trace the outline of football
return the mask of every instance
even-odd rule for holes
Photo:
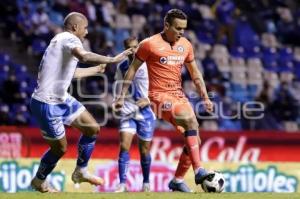
[[[223,174],[217,171],[210,171],[211,175],[208,176],[207,179],[205,179],[201,185],[202,189],[206,192],[211,192],[220,193],[224,190],[225,184],[225,180]]]

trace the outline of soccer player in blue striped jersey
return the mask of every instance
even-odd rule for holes
[[[126,174],[130,160],[129,151],[134,136],[136,133],[139,141],[140,162],[143,175],[143,182],[142,191],[149,192],[150,190],[149,178],[151,161],[150,150],[150,146],[153,134],[155,123],[155,116],[150,106],[150,102],[148,98],[148,87],[149,83],[148,78],[148,73],[146,64],[144,63],[137,72],[131,84],[131,92],[129,93],[119,114],[121,115],[119,130],[120,136],[120,149],[118,163],[120,183],[115,191],[116,192],[123,192],[127,191],[126,184]],[[128,55],[128,59],[122,62],[118,65],[115,77],[117,90],[125,75],[131,62],[132,62],[134,55]],[[124,40],[124,45],[126,49],[133,48],[131,49],[136,50],[138,46],[138,41],[134,36]]]

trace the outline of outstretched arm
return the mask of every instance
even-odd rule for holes
[[[209,98],[204,80],[202,75],[198,68],[196,63],[194,59],[192,62],[186,63],[185,64],[195,85],[197,90],[202,98],[203,98],[204,104],[206,108],[207,111],[212,111],[213,109],[213,105]]]
[[[142,64],[143,62],[136,58],[134,58],[134,59],[130,65],[124,77],[124,80],[122,86],[120,97],[123,98],[124,98],[128,90],[128,89],[131,84],[132,80],[134,77],[136,72]]]
[[[72,53],[75,57],[79,59],[79,61],[83,63],[96,64],[104,64],[113,63],[117,63],[127,58],[127,56],[133,53],[133,51],[131,48],[126,50],[119,54],[114,57],[110,57],[101,55],[91,52],[87,51],[82,48],[78,47],[76,47],[72,49]]]
[[[73,77],[76,78],[81,78],[91,76],[93,76],[97,74],[102,73],[105,71],[106,64],[100,64],[98,65],[93,67],[83,68],[76,68],[75,72]]]
[[[130,65],[129,68],[126,73],[124,77],[124,80],[122,84],[122,87],[120,95],[116,101],[115,100],[114,107],[117,111],[118,110],[122,107],[124,103],[124,99],[126,94],[128,91],[129,87],[131,84],[133,77],[134,79],[135,74],[138,69],[142,64],[143,62],[136,58],[134,58],[134,59]]]

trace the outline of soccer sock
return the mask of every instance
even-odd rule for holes
[[[145,155],[141,155],[141,164],[143,176],[143,183],[149,183],[150,165],[151,167],[151,155],[149,154]]]
[[[189,131],[185,131],[185,141],[190,158],[192,163],[193,169],[194,171],[198,169],[200,166],[200,157],[199,144],[197,136],[197,131],[195,130],[187,130]]]
[[[175,174],[175,178],[178,179],[183,179],[185,175],[190,167],[192,162],[191,161],[188,151],[187,147],[185,145],[183,149],[183,150],[179,159],[179,161]]]
[[[38,170],[36,174],[36,177],[41,180],[45,180],[47,176],[51,173],[54,168],[55,168],[56,164],[61,157],[57,156],[56,155],[52,153],[50,149],[47,150],[49,151],[46,151],[41,159],[41,161]]]
[[[94,149],[95,144],[96,140],[96,136],[91,137],[83,135],[80,138],[78,145],[78,151],[77,166],[81,168],[83,167],[87,167],[88,162]]]
[[[128,151],[120,151],[119,156],[118,164],[119,172],[120,183],[126,183],[126,174],[128,170],[128,168],[130,157]]]

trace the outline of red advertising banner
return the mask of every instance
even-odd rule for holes
[[[201,158],[203,162],[213,161],[226,162],[254,162],[271,161],[300,162],[300,133],[271,132],[265,131],[245,131],[235,132],[200,132],[200,136],[202,140],[201,151]],[[40,157],[48,147],[45,141],[44,141],[38,128],[18,127],[8,127],[2,126],[0,129],[0,158]],[[182,135],[171,131],[155,131],[154,138],[152,143],[151,152],[152,157],[157,161],[169,162],[176,161],[180,155],[183,143]],[[96,144],[96,147],[93,154],[93,158],[108,159],[117,159],[119,150],[119,134],[116,128],[102,128]],[[68,141],[68,151],[63,158],[76,158],[77,154],[77,144],[80,134],[77,130],[70,128],[66,133]],[[139,159],[139,155],[138,151],[137,142],[135,141],[130,151],[131,159]]]

